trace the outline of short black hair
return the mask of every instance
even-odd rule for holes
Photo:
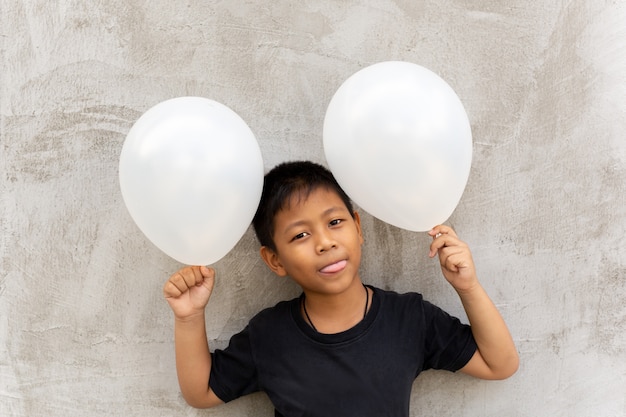
[[[345,204],[350,214],[354,217],[353,205],[347,195],[337,182],[330,170],[319,164],[308,161],[292,161],[282,163],[270,170],[265,176],[261,199],[252,223],[257,237],[261,245],[276,251],[274,240],[275,217],[278,212],[287,207],[293,196],[298,195],[302,198],[306,198],[313,191],[319,188],[324,188],[337,193]]]

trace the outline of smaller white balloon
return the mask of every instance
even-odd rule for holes
[[[470,123],[461,101],[450,86],[436,74],[426,68],[408,62],[390,61],[374,64],[355,73],[342,84],[330,101],[325,117],[323,131],[324,150],[329,167],[339,183],[354,202],[374,216],[390,224],[413,231],[426,231],[446,221],[458,205],[469,176],[472,156],[472,140]]]
[[[169,256],[184,264],[193,265],[210,265],[222,258],[234,247],[249,227],[260,200],[263,182],[263,161],[255,136],[243,119],[228,107],[215,101],[199,97],[179,97],[159,103],[144,113],[131,128],[124,143],[120,157],[119,177],[122,196],[132,218],[148,239]]]

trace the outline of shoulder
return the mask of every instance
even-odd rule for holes
[[[424,311],[424,300],[421,294],[414,292],[401,293],[391,290],[386,290],[374,287],[370,287],[374,291],[372,311],[377,317],[377,322],[384,323],[385,327],[390,326],[391,322],[393,327],[399,326],[403,328],[407,326],[412,328],[416,326],[423,327],[424,320],[425,316]]]
[[[425,302],[421,293],[413,292],[400,293],[392,290],[386,290],[370,286],[374,292],[374,296],[379,298],[383,307],[387,308],[407,306],[412,306],[419,305]]]
[[[250,319],[249,326],[252,329],[259,329],[264,330],[270,327],[279,326],[284,324],[285,320],[290,320],[294,308],[296,308],[299,302],[299,298],[295,298],[293,299],[279,302],[275,305],[262,310]]]
[[[369,288],[373,289],[375,293],[381,296],[388,298],[396,298],[405,299],[418,298],[422,298],[422,293],[412,291],[408,292],[399,292],[394,290],[386,289],[379,288],[374,286],[368,285]]]
[[[247,325],[240,331],[232,335],[228,344],[228,350],[241,349],[250,351],[266,344],[283,334],[291,327],[288,323],[293,321],[290,312],[294,303],[297,303],[298,299],[282,301],[271,307],[266,308],[262,310],[250,319]]]
[[[395,316],[399,316],[405,319],[411,318],[413,320],[418,320],[423,323],[433,320],[446,320],[452,318],[449,314],[439,307],[425,299],[421,293],[415,292],[411,292],[399,293],[391,290],[387,290],[371,287],[374,291],[375,297],[378,297],[380,301],[380,310],[385,315],[391,314]]]

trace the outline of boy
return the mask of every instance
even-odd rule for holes
[[[350,200],[326,168],[310,162],[291,162],[278,165],[266,175],[261,200],[253,224],[261,245],[260,254],[267,266],[278,276],[289,277],[303,288],[300,298],[282,302],[257,314],[243,331],[233,336],[227,349],[210,353],[205,332],[204,311],[214,285],[214,270],[204,267],[186,267],[171,276],[164,287],[164,294],[175,315],[176,370],[183,396],[190,405],[200,408],[211,407],[255,391],[266,391],[275,408],[277,416],[408,416],[412,383],[421,371],[431,368],[462,372],[484,379],[505,379],[518,369],[518,356],[506,324],[478,281],[469,249],[448,226],[437,226],[431,230],[430,258],[438,255],[444,276],[457,292],[468,316],[471,328],[426,301],[418,293],[400,294],[364,285],[359,274],[363,237],[358,213],[353,210]]]

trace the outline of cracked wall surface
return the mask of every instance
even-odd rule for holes
[[[453,87],[465,105],[472,127],[475,154],[466,191],[449,222],[471,247],[481,280],[509,325],[521,356],[521,369],[509,381],[489,382],[437,371],[424,372],[413,385],[411,416],[625,416],[626,412],[626,30],[626,2],[606,0],[501,2],[492,0],[216,1],[60,0],[56,1],[8,0],[1,5],[0,138],[0,416],[273,416],[273,409],[264,394],[256,394],[206,412],[187,407],[179,392],[174,365],[172,313],[160,294],[163,282],[181,266],[154,247],[135,226],[122,202],[118,180],[119,155],[126,135],[138,116],[157,103],[176,96],[202,96],[224,103],[238,113],[256,134],[267,169],[284,160],[308,159],[325,164],[321,135],[324,113],[332,95],[346,78],[367,65],[392,59],[414,62],[435,71]],[[365,282],[397,291],[421,291],[427,299],[464,318],[460,301],[427,255],[429,238],[425,234],[401,230],[362,213],[365,240],[362,275]],[[215,265],[219,280],[205,316],[211,347],[222,347],[259,309],[299,294],[294,283],[272,276],[258,256],[258,244],[250,229],[233,250]]]

